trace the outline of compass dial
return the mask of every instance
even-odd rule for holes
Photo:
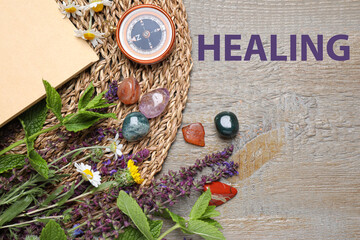
[[[164,59],[171,51],[174,45],[175,33],[175,28],[173,23],[168,14],[158,7],[151,5],[140,5],[130,9],[126,12],[124,14],[120,20],[117,29],[117,42],[122,52],[133,61],[145,64],[150,64],[158,62]]]

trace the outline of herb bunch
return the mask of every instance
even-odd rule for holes
[[[32,166],[40,175],[46,179],[49,177],[49,168],[46,161],[42,157],[34,148],[34,143],[37,137],[42,134],[53,130],[63,126],[69,131],[77,132],[88,128],[100,120],[106,118],[112,118],[116,119],[116,115],[113,113],[100,113],[92,111],[94,109],[102,109],[114,105],[107,102],[103,97],[106,93],[105,91],[93,97],[95,90],[93,84],[91,83],[79,100],[77,112],[63,117],[61,113],[62,104],[59,93],[44,79],[43,82],[47,95],[46,102],[42,101],[37,104],[20,116],[19,119],[25,131],[25,139],[19,141],[11,145],[0,151],[0,173],[16,168],[23,167],[26,163],[25,159],[27,158]],[[48,110],[49,108],[60,122],[59,123],[49,128],[43,129]],[[26,144],[27,150],[27,155],[17,154],[4,154],[20,144]]]

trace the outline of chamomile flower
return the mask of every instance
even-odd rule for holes
[[[113,152],[115,157],[115,161],[116,160],[123,155],[121,149],[123,146],[124,145],[120,144],[120,140],[118,140],[119,138],[119,134],[117,133],[115,137],[115,139],[110,139],[112,142],[110,146],[110,147],[105,149],[105,152]]]
[[[77,172],[81,173],[84,179],[91,182],[90,183],[94,186],[97,187],[101,184],[101,179],[100,172],[91,170],[91,166],[83,163],[78,164],[76,163],[73,165],[75,165]]]
[[[113,2],[109,0],[90,0],[90,4],[88,5],[87,5],[86,9],[90,9],[92,15],[94,15],[94,12],[99,12],[103,10],[104,6],[112,6],[112,4]]]
[[[91,29],[87,30],[75,30],[75,35],[76,37],[80,37],[85,40],[89,40],[92,44],[94,48],[95,47],[100,43],[102,43],[104,42],[100,39],[104,37],[104,33],[101,33]]]
[[[62,5],[60,2],[59,7],[60,11],[65,15],[64,17],[70,18],[70,16],[76,17],[76,15],[81,16],[83,15],[81,11],[83,8],[82,6],[78,5],[73,2],[71,2],[68,4],[67,4],[64,2],[62,2]]]

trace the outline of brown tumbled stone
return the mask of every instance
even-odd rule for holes
[[[141,89],[139,84],[137,80],[135,78],[131,77],[127,78],[126,78],[119,84],[117,94],[119,98],[120,101],[125,104],[133,104],[137,102],[139,98],[141,93]]]

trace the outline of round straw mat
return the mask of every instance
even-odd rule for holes
[[[137,64],[127,59],[118,48],[114,34],[104,39],[102,44],[98,45],[95,50],[100,57],[100,61],[96,62],[92,67],[64,85],[59,90],[62,99],[63,109],[63,115],[76,112],[79,98],[92,80],[97,93],[108,89],[110,83],[115,80],[119,82],[127,77],[133,76],[139,81],[143,94],[155,89],[166,87],[170,93],[170,102],[162,115],[150,120],[150,132],[145,138],[137,142],[127,142],[124,138],[121,142],[124,146],[123,153],[134,153],[145,148],[150,149],[150,158],[140,166],[141,175],[145,180],[143,185],[148,184],[156,173],[160,171],[169,149],[174,140],[182,119],[182,112],[185,107],[190,81],[189,77],[192,66],[191,49],[192,45],[187,20],[187,15],[182,0],[152,0],[146,1],[132,0],[114,0],[112,7],[105,7],[103,11],[95,14],[92,27],[101,32],[109,32],[109,26],[115,26],[124,12],[131,7],[141,4],[152,4],[160,7],[170,14],[176,27],[176,47],[170,56],[159,64],[145,66]],[[109,112],[115,112],[119,120],[107,119],[100,123],[95,127],[112,128],[119,128],[127,114],[135,111],[139,111],[138,104],[126,105],[117,100],[117,105],[109,108]],[[45,159],[49,162],[69,150],[68,146],[78,139],[69,139],[66,143],[62,142],[46,153]],[[59,132],[65,129],[59,129],[39,136],[34,147],[39,150],[45,148],[49,141],[57,142]],[[87,29],[89,21],[89,11],[84,16],[70,19],[78,29]],[[58,123],[53,114],[49,114],[44,127],[49,127]],[[24,138],[23,131],[18,131],[9,143]],[[19,146],[12,151],[20,154],[26,152],[26,146]],[[6,132],[13,131],[14,124],[4,127]],[[79,5],[86,5],[88,1],[78,0]],[[104,138],[102,145],[110,144]],[[69,173],[76,174],[72,169]]]

